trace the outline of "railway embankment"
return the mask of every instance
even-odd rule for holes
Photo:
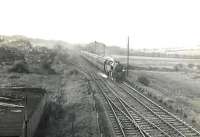
[[[65,50],[60,51],[50,50],[46,48],[38,48],[34,49],[33,47],[33,53],[27,54],[25,56],[21,56],[23,60],[25,58],[26,67],[24,64],[17,65],[12,62],[18,63],[15,61],[5,60],[1,60],[0,68],[0,82],[1,86],[6,87],[22,87],[45,88],[47,96],[47,100],[49,104],[45,110],[41,120],[39,126],[36,131],[31,133],[30,137],[33,137],[34,133],[36,137],[41,137],[74,136],[87,136],[94,137],[98,136],[98,129],[96,117],[96,112],[93,105],[94,103],[94,99],[88,88],[88,84],[85,75],[74,65],[75,59],[73,55],[73,51]],[[17,112],[11,112],[16,117],[20,116],[20,120],[24,118],[23,111],[17,109]],[[21,125],[15,125],[21,132],[23,122],[21,122]],[[34,120],[39,120],[38,116],[34,114]],[[41,110],[40,105],[33,110]],[[11,71],[7,71],[11,68],[15,68]],[[33,103],[30,99],[29,102]],[[13,53],[12,56],[16,56]],[[2,114],[2,110],[0,113]],[[8,62],[10,63],[3,63]]]
[[[56,91],[60,85],[59,83],[61,78],[59,74],[53,73],[49,73],[49,70],[53,70],[51,67],[56,63],[54,59],[55,56],[51,56],[54,51],[47,48],[36,50],[37,48],[33,47],[29,44],[25,44],[21,41],[17,41],[19,42],[19,47],[16,45],[10,45],[10,43],[6,43],[5,45],[1,45],[0,53],[6,53],[1,55],[0,64],[0,82],[1,88],[0,112],[1,118],[0,127],[0,136],[21,136],[25,134],[29,137],[33,137],[37,128],[44,111],[49,98],[50,91]],[[21,46],[26,47],[25,50],[20,50]],[[42,67],[45,63],[48,67]],[[20,57],[17,56],[20,55]],[[42,92],[45,91],[45,93]]]
[[[148,91],[145,87],[151,87],[152,82],[151,79],[144,76],[148,81],[148,85],[140,82],[144,80],[137,81],[137,76],[135,81],[130,83],[137,91],[131,89],[127,89],[124,87],[119,87],[116,85],[122,85],[119,83],[112,84],[112,88],[115,88],[115,92],[117,93],[119,97],[115,97],[115,95],[111,95],[112,91],[110,88],[106,89],[109,79],[100,80],[100,76],[92,80],[96,81],[96,85],[101,86],[102,91],[104,95],[103,100],[101,97],[101,101],[107,106],[106,111],[109,115],[108,120],[111,121],[112,129],[114,129],[115,135],[125,136],[131,134],[138,134],[142,136],[145,134],[151,134],[152,136],[156,136],[158,132],[162,136],[199,136],[200,133],[194,128],[191,127],[180,119],[177,117],[182,117],[179,113],[176,117],[172,114],[174,109],[167,104],[162,105],[162,101],[159,102],[156,95]],[[98,74],[96,69],[91,69],[90,73],[94,72]],[[123,93],[125,89],[129,93]],[[143,127],[144,123],[149,126]],[[133,128],[132,125],[136,125]],[[144,127],[149,127],[148,129]],[[130,82],[131,80],[129,76]],[[144,95],[140,95],[140,93]]]
[[[75,66],[76,62],[76,58],[72,55],[69,60],[67,60],[65,65],[61,64],[60,69],[59,67],[61,78],[60,82],[59,90],[53,91],[51,93],[52,98],[50,99],[51,105],[49,111],[46,115],[47,120],[40,123],[40,127],[36,136],[40,136],[44,137],[46,136],[50,137],[63,136],[85,136],[94,137],[99,136],[99,130],[97,122],[97,118],[96,111],[94,105],[95,100],[93,96],[92,91],[89,85],[87,78],[81,70]]]
[[[198,129],[200,129],[200,121],[199,117],[200,113],[199,109],[200,107],[198,102],[199,98],[199,88],[200,90],[199,83],[198,85],[199,79],[195,77],[193,77],[197,74],[178,72],[154,72],[138,70],[132,70],[128,78],[128,82],[133,86],[135,87],[141,92],[168,110],[182,119],[183,119]],[[144,77],[149,80],[149,85],[145,85],[138,80],[139,77]]]

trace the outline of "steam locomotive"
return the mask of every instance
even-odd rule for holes
[[[106,57],[97,55],[86,51],[83,51],[81,52],[82,56],[83,57],[95,66],[102,71],[104,71],[104,72],[107,76],[113,80],[118,82],[126,80],[125,79],[126,70],[125,67],[118,61],[117,61],[114,59],[110,57]]]

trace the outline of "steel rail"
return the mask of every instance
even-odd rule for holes
[[[117,116],[117,115],[114,110],[112,106],[106,97],[105,96],[106,102],[107,102],[109,107],[114,115],[114,117],[118,126],[119,130],[120,128],[120,132],[121,132],[123,137],[127,137],[126,136],[121,123]],[[96,77],[95,79],[94,74],[90,74],[92,79],[93,79],[96,84],[100,90],[102,92],[104,92],[100,89],[102,88],[97,84]]]
[[[121,100],[122,99],[117,98],[120,103],[125,111],[125,112],[132,121],[137,128],[138,128],[140,132],[143,136],[147,135],[145,136],[149,136],[150,137],[150,135],[149,135],[144,131],[142,130],[133,117],[128,110],[124,104]],[[143,134],[143,132],[144,132],[144,133]],[[145,134],[145,135],[144,135],[144,134]]]
[[[139,128],[134,125],[135,124],[131,118],[118,107],[105,93],[103,93],[105,97],[105,99],[106,97],[108,101],[121,113],[132,123],[134,127],[136,127],[138,130]],[[141,137],[147,137],[145,136],[152,137],[146,134],[144,136],[144,133],[140,130],[139,129],[139,133],[143,136]],[[125,129],[125,128],[124,127],[124,129]]]
[[[175,119],[177,123],[178,122],[179,122],[185,126],[191,131],[195,133],[197,135],[193,135],[198,137],[200,137],[200,132],[195,129],[187,124],[187,123],[183,121],[170,112],[165,109],[151,100],[141,93],[131,86],[124,82],[123,81],[123,85],[124,85],[130,89],[131,89],[141,96],[142,97],[148,101],[161,110],[167,114],[171,117]],[[182,132],[173,125],[172,124],[171,122],[170,125],[171,125],[178,131],[185,136],[188,136],[187,133],[182,133],[183,131]],[[127,93],[131,94],[133,96],[132,94],[134,93],[129,93],[127,90]],[[191,136],[190,134],[189,136]]]
[[[101,84],[101,87],[99,82],[98,84],[96,80],[97,78],[93,76],[93,80],[94,79],[96,84],[100,90],[102,94],[108,103],[111,109],[112,109],[113,113],[115,113],[115,116],[120,124],[119,125],[121,129],[122,132],[124,130],[122,129],[126,129],[124,128],[123,128],[122,124],[119,119],[118,117],[117,119],[117,114],[114,112],[114,110],[110,105],[113,104],[117,110],[125,116],[130,122],[132,126],[134,126],[135,129],[133,130],[138,130],[140,135],[143,137],[152,137],[148,135],[144,135],[143,131],[141,131],[141,129],[137,126],[139,125],[135,125],[136,123],[125,113],[113,103],[113,102],[104,92],[104,90]],[[124,132],[123,135],[123,136],[127,134]],[[99,78],[98,80],[100,80]]]
[[[172,125],[166,121],[161,117],[157,114],[150,108],[137,98],[130,93],[125,89],[122,87],[120,87],[122,90],[126,92],[129,96],[133,98],[141,105],[151,112],[152,114],[153,115],[157,117],[159,119],[165,124],[167,124],[164,126],[168,126],[168,129],[168,130],[166,131],[171,132],[167,134],[172,135],[177,134],[178,136],[187,137],[185,135],[180,132]],[[161,128],[160,126],[161,129],[166,130],[167,128],[167,127],[163,127]],[[156,121],[158,123],[160,122],[156,120],[153,121],[154,123]],[[171,129],[170,131],[169,129],[170,127]],[[171,131],[174,130],[174,132]]]
[[[128,106],[129,109],[131,109],[131,111],[133,111],[138,115],[148,122],[148,123],[154,127],[155,127],[161,131],[165,136],[170,137],[170,135],[168,134],[159,127],[147,119],[145,118],[146,117],[141,114],[140,113],[140,112],[136,110],[136,109],[131,106],[123,99],[114,92],[111,86],[108,87],[109,86],[104,83],[105,85],[106,86],[110,89],[110,92],[111,90],[114,95],[115,96],[119,99],[117,100],[120,100],[120,102],[123,102],[121,103],[127,106],[126,109],[127,110],[125,111],[130,111],[128,110],[127,109]],[[132,115],[130,116],[134,119],[132,116]]]
[[[144,126],[144,121],[145,123],[146,121],[146,125],[148,122],[148,126],[150,129],[150,127],[154,129],[154,133],[155,132],[157,132],[155,130],[157,130],[158,134],[160,131],[160,136],[170,137],[168,134],[163,131],[157,126],[146,119],[140,114],[135,109],[131,108],[133,113],[133,110],[135,114],[139,116],[139,117],[143,119],[143,124],[141,125]],[[148,134],[152,134],[152,131],[145,129],[144,128],[143,126],[143,128],[142,130],[141,127],[139,127],[141,131],[143,131],[146,135],[151,136]],[[106,86],[105,81],[104,81],[100,78],[101,79],[97,79],[99,80],[104,84],[101,86],[105,88],[106,87],[110,90],[108,91],[113,90],[111,89],[107,86]],[[119,101],[119,98],[118,99]]]
[[[200,136],[200,135],[199,131],[198,131],[183,121],[177,117],[173,114],[169,112],[157,104],[155,103],[151,100],[135,89],[131,86],[124,82],[123,84],[129,88],[135,91],[143,97],[147,99],[149,101],[154,105],[163,110],[164,112],[168,114],[171,119],[173,118],[177,121],[172,121],[175,122],[183,124],[181,125],[182,127],[179,128],[179,127],[175,125],[168,120],[168,122],[166,122],[172,126],[173,127],[176,129],[174,129],[175,131],[178,130],[178,132],[182,134],[182,136],[188,136],[188,135],[190,131],[192,135],[192,131],[194,135],[195,134],[194,136]],[[182,128],[181,130],[184,130],[182,129],[188,127],[187,128],[189,129],[185,129],[188,131],[184,131],[180,132],[180,131],[179,132],[180,128]],[[157,114],[158,116],[163,118],[161,114],[159,114],[161,115]],[[155,111],[153,107],[152,109],[152,105],[151,107],[153,112]],[[172,123],[174,125],[171,125]],[[167,120],[166,118],[165,120]],[[177,128],[178,127],[178,129]]]
[[[116,113],[114,110],[114,109],[111,104],[107,97],[104,98],[106,99],[109,106],[112,111],[112,113],[113,113],[118,125],[123,136],[124,137],[126,137],[126,135],[124,131],[123,126]]]

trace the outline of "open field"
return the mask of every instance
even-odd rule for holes
[[[136,85],[144,88],[148,90],[141,91],[137,86],[138,91],[137,95],[139,95],[139,92],[146,95],[152,100],[153,100],[164,108],[182,118],[189,123],[195,127],[199,129],[198,126],[198,111],[195,112],[190,110],[192,109],[194,110],[198,107],[194,107],[188,106],[189,102],[188,104],[183,102],[183,98],[181,101],[182,96],[186,98],[193,98],[197,97],[198,99],[198,91],[192,90],[194,91],[190,92],[194,95],[192,96],[189,95],[191,94],[186,91],[192,89],[187,89],[184,91],[179,91],[174,95],[173,91],[171,92],[170,90],[175,88],[177,84],[177,90],[182,87],[187,86],[186,83],[178,83],[178,81],[182,80],[182,81],[188,78],[189,81],[190,77],[178,76],[178,72],[165,72],[167,77],[170,74],[174,75],[174,78],[179,77],[180,77],[176,82],[172,81],[173,79],[163,77],[165,76],[159,75],[157,79],[152,82],[153,78],[150,76],[145,75],[145,74],[144,70],[131,70],[129,74],[128,80],[135,83]],[[144,97],[135,95],[135,90],[129,90],[126,88],[126,91],[131,93],[129,94],[125,95],[124,94],[124,89],[125,87],[121,87],[121,84],[119,83],[114,82],[113,86],[110,86],[110,88],[106,89],[107,86],[104,86],[104,85],[109,78],[107,80],[103,78],[102,82],[105,82],[104,84],[99,84],[101,83],[99,79],[94,76],[97,81],[97,82],[102,88],[103,92],[108,95],[107,100],[109,100],[113,103],[119,107],[121,106],[122,108],[121,110],[125,109],[127,114],[128,114],[127,109],[123,108],[127,106],[127,103],[124,107],[122,102],[124,97],[126,103],[128,100],[132,100],[128,103],[132,104],[132,107],[139,111],[141,115],[146,115],[148,116],[144,116],[151,121],[156,123],[158,122],[159,123],[158,127],[161,128],[167,132],[172,130],[169,129],[170,127],[163,126],[164,123],[160,124],[159,120],[155,118],[152,118],[152,115],[150,116],[146,109],[150,110],[150,108],[154,109],[150,112],[154,114],[156,113],[165,119],[165,123],[167,121],[174,126],[178,125],[172,122],[175,122],[167,116],[163,116],[165,115],[158,110],[162,110],[161,109],[157,110],[151,101],[145,101]],[[138,78],[142,76],[145,77],[150,83],[146,86],[142,85],[138,80]],[[126,127],[127,125],[123,123],[123,119],[127,123],[129,122],[123,118],[119,117],[120,120],[124,128],[120,130],[126,132]],[[180,131],[187,135],[185,136],[190,136],[188,131],[181,125],[181,127]],[[115,89],[117,93],[118,91],[120,95],[119,99],[116,99],[116,95],[115,94],[111,95],[114,91],[110,89]],[[161,81],[163,79],[168,80],[174,83],[174,85],[170,84],[165,81]],[[148,72],[157,73],[161,72],[162,71],[147,71],[148,75]],[[144,107],[145,105],[149,106],[147,108],[146,106],[144,111],[141,107],[141,103]],[[173,133],[167,133],[172,136],[176,136],[173,131]],[[132,94],[134,99],[130,99],[130,94],[131,94]],[[116,110],[116,113],[117,117],[122,115],[120,115]],[[160,86],[159,85],[161,85],[161,86],[160,90],[155,88]],[[156,82],[160,80],[160,81],[162,83]],[[190,81],[192,82],[188,84],[190,84],[195,81]],[[176,128],[179,129],[180,125]],[[169,87],[164,87],[166,85]],[[169,90],[168,92],[164,90]],[[91,64],[95,65],[95,63]],[[161,76],[160,78],[159,80],[159,76]],[[115,124],[113,124],[114,126],[115,128]],[[153,106],[149,105],[152,104]],[[119,133],[118,131],[115,132]],[[117,88],[120,87],[120,89]],[[172,98],[175,97],[175,99]],[[138,120],[135,121],[138,122]],[[131,129],[131,127],[128,128]],[[114,95],[115,97],[112,96]],[[114,123],[116,122],[111,122]]]
[[[190,59],[168,58],[146,57],[142,57],[136,56],[138,57],[130,57],[130,65],[140,67],[134,70],[134,68],[130,72],[129,80],[136,83],[149,91],[149,94],[161,102],[174,110],[174,112],[179,112],[178,116],[179,115],[195,125],[197,122],[200,126],[200,85],[199,87],[200,79],[200,71],[199,67],[200,63],[200,59]],[[143,77],[147,78],[150,82],[149,86],[145,86],[138,81],[138,77]],[[114,56],[118,59],[123,63],[126,63],[126,58],[121,56]]]
[[[195,125],[195,124],[200,125],[200,84],[199,86],[200,80],[200,68],[199,70],[200,63],[200,59],[192,59],[170,58],[146,57],[139,56],[130,57],[130,66],[132,66],[129,74],[128,80],[135,83],[148,91],[148,95],[155,99],[162,104],[172,109],[178,115],[185,119],[189,122]],[[137,80],[141,77],[145,77],[149,81],[149,85],[146,86]],[[124,65],[126,62],[126,56],[112,56],[121,61]]]
[[[196,124],[200,125],[200,102],[199,104],[200,98],[200,74],[195,73],[177,72],[165,72],[157,71],[137,70],[131,70],[129,74],[129,81],[134,82],[141,87],[145,89],[147,89],[148,93],[146,94],[148,95],[155,99],[162,104],[163,104],[169,108],[170,108],[176,113],[189,122],[195,125]],[[139,77],[143,77],[147,78],[149,82],[150,82],[148,86],[144,85],[137,81]]]
[[[194,66],[193,70],[198,69],[199,72],[200,70],[200,69],[194,67],[200,65],[200,59],[189,59],[173,58],[166,58],[152,57],[136,56],[130,56],[130,65],[132,65],[147,68],[147,69],[154,68],[158,68],[163,69],[161,68],[166,68],[170,70],[173,70],[176,65],[182,64],[182,66],[188,69],[192,69],[187,67],[189,64],[193,64]],[[125,56],[113,55],[112,56],[118,60],[123,63],[126,63],[126,58]]]

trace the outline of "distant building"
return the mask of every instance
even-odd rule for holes
[[[94,41],[94,42],[87,44],[85,49],[90,52],[93,53],[100,55],[104,55],[105,54],[105,50],[106,46],[104,43],[99,43],[101,42]]]
[[[166,54],[175,54],[184,55],[188,55],[193,56],[200,55],[200,48],[195,48],[197,49],[176,49],[166,50]]]

